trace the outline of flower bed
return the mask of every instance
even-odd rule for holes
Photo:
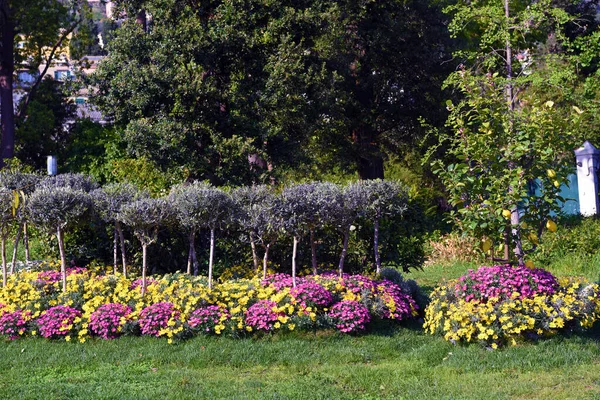
[[[268,276],[264,279],[257,278],[226,281],[209,290],[204,277],[195,278],[185,274],[176,274],[151,278],[145,296],[141,295],[140,279],[129,279],[119,275],[105,275],[78,268],[69,271],[66,294],[61,292],[59,282],[51,273],[24,271],[10,276],[6,287],[0,290],[0,334],[11,339],[27,335],[40,335],[47,338],[86,341],[90,337],[113,339],[123,335],[140,334],[166,338],[170,341],[198,334],[225,335],[237,336],[297,329],[335,329],[341,332],[356,333],[366,330],[370,322],[377,319],[404,320],[417,316],[418,308],[414,299],[399,286],[387,280],[376,280],[360,275],[345,275],[341,278],[333,274],[328,274],[298,278],[294,288],[290,276],[282,274]]]
[[[573,278],[558,280],[548,272],[540,269],[529,270],[525,267],[496,266],[481,268],[435,289],[431,296],[431,302],[427,308],[424,327],[430,334],[442,334],[446,340],[454,342],[479,342],[494,349],[503,344],[515,344],[521,340],[553,335],[561,330],[591,327],[600,317],[600,288],[598,284],[592,284],[582,279]]]

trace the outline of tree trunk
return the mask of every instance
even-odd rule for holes
[[[263,279],[266,279],[267,273],[267,269],[268,259],[269,249],[271,244],[270,243],[265,246],[265,250],[263,260]]]
[[[209,289],[212,289],[213,264],[214,251],[215,241],[215,230],[211,228],[210,235],[210,243],[209,264],[209,278],[208,276],[209,284]]]
[[[3,235],[1,239],[1,243],[2,261],[3,284],[3,287],[5,287],[7,283],[7,269],[6,248],[6,237]]]
[[[195,250],[195,235],[196,235],[195,231],[191,231],[189,235],[189,245],[190,243],[188,262],[188,274],[192,275],[192,270],[195,277],[197,276],[199,271],[197,270],[199,269],[196,251]]]
[[[293,241],[293,245],[292,264],[292,279],[293,287],[296,287],[296,257],[297,251],[298,237],[294,235]]]
[[[116,276],[117,271],[118,257],[118,233],[115,225],[113,237],[113,272]]]
[[[192,253],[193,249],[192,238],[192,234],[190,231],[188,238],[189,247],[188,252],[187,270],[187,274],[190,275],[192,274]]]
[[[377,143],[376,137],[377,135],[373,128],[363,123],[361,123],[358,127],[353,130],[352,135],[353,142],[358,154],[358,172],[360,180],[377,179],[384,179],[384,170],[383,157]]]
[[[506,100],[509,108],[510,121],[509,128],[509,134],[511,134],[514,128],[512,120],[512,115],[515,110],[515,101],[512,80],[513,76],[512,63],[512,48],[509,36],[506,41],[506,65],[507,81],[505,89]],[[520,224],[520,218],[517,205],[514,205],[511,209],[512,240],[514,241],[515,246],[514,253],[518,261],[519,265],[524,265],[524,256],[523,252],[519,226]],[[510,5],[509,0],[504,0],[504,4],[506,23],[510,25]],[[513,188],[509,186],[509,192],[514,192]],[[509,165],[509,168],[514,169],[514,166]]]
[[[342,277],[345,258],[347,254],[347,249],[349,237],[349,229],[347,229],[344,233],[343,242],[343,246],[338,267],[340,279]]]
[[[0,145],[1,149],[0,158],[0,168],[5,166],[4,160],[14,157],[15,123],[13,96],[14,52],[14,39],[15,35],[13,22],[9,2],[3,0],[0,6],[4,15],[1,27],[0,68],[0,114],[1,136]]]
[[[66,293],[67,288],[66,273],[66,257],[65,253],[63,233],[62,229],[59,226],[57,229],[57,236],[59,247],[60,256],[61,262],[61,269],[62,285],[63,293]]]
[[[147,261],[147,244],[143,243],[142,244],[143,255],[142,274],[142,288],[141,293],[142,297],[145,295],[146,291],[146,281]]]
[[[121,248],[122,266],[123,270],[123,274],[126,279],[127,275],[127,267],[126,252],[124,235],[119,221],[116,221],[115,224],[119,237]]]
[[[374,250],[376,269],[376,273],[379,274],[381,269],[381,263],[379,251],[379,220],[377,217],[374,222]]]
[[[19,225],[17,229],[16,237],[15,240],[13,248],[12,260],[11,265],[10,274],[12,274],[15,272],[17,259],[18,245],[20,241],[21,235],[21,226]]]
[[[251,232],[249,236],[252,253],[253,261],[255,271],[256,275],[258,273],[259,265],[258,254],[257,256],[256,245],[254,240],[254,236]]]
[[[25,259],[26,263],[30,263],[30,253],[28,235],[28,231],[27,224],[26,221],[23,225],[23,238],[25,254]]]
[[[312,263],[313,275],[317,275],[318,272],[317,267],[316,245],[314,238],[314,230],[310,230],[311,253],[312,259]]]

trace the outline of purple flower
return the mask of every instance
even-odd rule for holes
[[[92,333],[104,339],[113,339],[119,337],[123,325],[122,318],[126,318],[131,313],[132,309],[122,304],[114,303],[104,304],[91,314],[89,324],[89,328]]]
[[[328,314],[333,320],[336,327],[340,332],[349,333],[354,333],[366,329],[366,325],[369,323],[371,318],[368,309],[360,302],[349,300],[344,300],[332,306]]]

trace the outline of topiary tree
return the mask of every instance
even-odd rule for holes
[[[3,287],[6,286],[7,278],[6,241],[9,235],[15,219],[14,199],[14,195],[13,191],[3,187],[0,187],[0,235],[2,260]]]
[[[42,180],[41,181],[38,186],[44,188],[66,187],[75,190],[79,190],[88,193],[100,187],[99,184],[93,180],[93,178],[87,175],[76,173],[65,173],[47,177]]]
[[[35,190],[36,186],[42,178],[40,175],[31,173],[24,173],[16,171],[10,171],[6,172],[2,171],[0,174],[0,186],[13,192],[14,199],[13,204],[15,221],[17,221],[18,225],[13,248],[12,259],[10,273],[13,274],[16,264],[18,247],[22,233],[25,249],[25,257],[27,263],[30,258],[29,253],[28,236],[26,207],[25,206],[31,193]]]
[[[121,224],[117,217],[120,210],[123,205],[142,198],[148,198],[149,194],[135,186],[127,183],[112,183],[91,192],[94,209],[105,222],[114,225],[113,256],[113,262],[114,272],[117,273],[118,255],[118,244],[120,243],[121,250],[122,270],[123,275],[127,277],[127,261],[124,234]]]
[[[132,229],[142,246],[142,296],[145,295],[146,289],[147,255],[147,247],[157,240],[159,228],[167,225],[172,222],[174,217],[173,208],[170,202],[164,198],[142,198],[123,205],[117,215],[116,219]]]
[[[354,223],[358,218],[366,213],[368,197],[363,195],[362,186],[360,183],[353,183],[348,185],[341,190],[341,198],[336,207],[332,207],[330,211],[334,226],[341,233],[343,238],[342,243],[342,248],[338,268],[340,277],[342,277],[350,233]]]
[[[313,228],[317,210],[313,201],[307,201],[312,195],[314,188],[314,184],[298,184],[286,187],[282,192],[275,209],[279,216],[282,220],[283,230],[293,236],[292,265],[292,278],[293,286],[296,287],[296,258],[298,242]]]
[[[382,218],[401,213],[407,210],[408,198],[408,193],[406,188],[398,182],[377,179],[377,180],[360,181],[353,185],[352,191],[356,202],[364,205],[365,216],[373,221],[374,228],[373,243],[376,268],[376,273],[379,274],[381,270],[381,260],[379,250],[379,226]]]
[[[219,189],[212,188],[203,191],[201,195],[205,197],[204,201],[210,205],[208,214],[206,213],[204,222],[206,228],[210,229],[210,242],[209,265],[209,289],[212,288],[213,264],[215,244],[215,234],[216,230],[225,228],[232,223],[234,216],[235,204],[230,196],[226,193]]]
[[[195,245],[195,239],[199,230],[207,226],[210,216],[213,211],[210,196],[207,196],[207,191],[212,189],[210,185],[202,182],[196,181],[192,183],[181,184],[173,187],[169,196],[174,208],[175,215],[180,226],[187,233],[189,244],[187,271],[188,275],[192,273],[192,265],[194,275],[197,276],[199,267]]]
[[[252,249],[255,271],[258,271],[259,263],[256,248],[257,243],[261,245],[264,251],[263,260],[263,276],[266,277],[269,252],[270,248],[279,236],[282,228],[282,222],[280,217],[274,210],[277,201],[277,197],[270,186],[263,185],[236,188],[232,193],[232,197],[237,205],[238,212],[236,215],[236,221],[249,236]]]
[[[33,223],[44,229],[55,232],[58,240],[61,262],[62,286],[64,292],[66,292],[66,259],[64,241],[64,234],[65,230],[74,225],[91,208],[91,199],[88,193],[67,187],[60,186],[56,187],[42,187],[35,190],[30,197],[27,206],[27,210],[29,217]]]
[[[342,191],[338,185],[328,182],[317,182],[310,184],[309,190],[305,199],[306,205],[306,210],[312,210],[305,216],[310,238],[312,267],[314,275],[318,274],[315,234],[316,231],[326,226],[333,225],[340,210],[343,205]]]

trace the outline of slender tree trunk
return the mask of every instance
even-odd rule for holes
[[[3,282],[3,287],[5,287],[7,283],[7,268],[6,247],[6,238],[3,234],[1,240],[2,264]]]
[[[27,224],[26,221],[23,225],[23,239],[25,254],[25,259],[26,263],[30,263],[30,253],[28,235],[28,231]]]
[[[122,228],[119,221],[116,221],[115,224],[119,237],[121,248],[122,267],[123,269],[122,274],[123,272],[124,277],[127,277],[127,262],[126,255],[125,240]]]
[[[267,273],[268,258],[269,250],[271,244],[270,243],[265,246],[265,250],[263,260],[263,279],[266,279]]]
[[[18,246],[20,241],[21,235],[21,226],[19,225],[17,229],[16,236],[13,248],[12,260],[11,265],[10,274],[13,274],[15,271],[17,259]]]
[[[252,253],[253,261],[254,265],[255,273],[258,273],[259,267],[259,262],[257,253],[256,249],[256,245],[254,239],[254,235],[250,232],[249,236]]]
[[[349,228],[344,232],[343,241],[343,245],[338,268],[340,278],[341,278],[343,274],[343,270],[346,254],[347,256],[347,249],[349,237]]]
[[[142,288],[141,293],[142,297],[145,295],[146,291],[146,281],[147,261],[147,244],[143,243],[142,244],[143,257],[142,272]]]
[[[188,274],[192,274],[193,271],[194,276],[198,276],[198,263],[197,256],[195,248],[195,238],[196,234],[194,230],[189,235],[189,241],[190,249],[189,247],[188,268]]]
[[[374,251],[376,267],[376,273],[379,274],[381,269],[381,263],[379,251],[379,218],[374,219]]]
[[[117,267],[118,263],[118,233],[115,225],[113,237],[113,273],[116,274],[118,269]]]
[[[57,230],[57,236],[61,261],[61,269],[62,285],[63,293],[66,293],[67,288],[66,273],[66,257],[64,245],[64,240],[62,228],[58,227]]]
[[[4,166],[4,160],[14,157],[15,123],[13,96],[14,52],[14,39],[15,35],[13,18],[11,9],[8,1],[1,1],[0,6],[3,15],[3,19],[1,27],[0,66],[0,114],[1,136],[0,145],[1,149],[0,158],[0,168]]]
[[[513,76],[512,61],[512,48],[509,36],[506,41],[506,63],[507,83],[505,89],[506,99],[509,109],[510,122],[509,127],[509,134],[511,134],[514,128],[512,119],[515,108],[515,103],[514,90],[512,80]],[[520,218],[517,205],[515,204],[511,209],[511,221],[512,229],[511,233],[515,246],[514,253],[520,266],[524,264],[524,256],[523,252],[519,226],[520,222]],[[505,16],[507,25],[510,25],[510,4],[509,0],[504,0]],[[510,187],[508,192],[514,192],[514,188]],[[509,165],[509,168],[514,169],[514,165]]]
[[[189,246],[188,253],[187,270],[187,274],[190,275],[192,274],[192,254],[193,250],[192,233],[190,232],[188,236],[188,240]]]
[[[314,235],[314,230],[310,230],[310,234],[311,250],[312,263],[313,275],[317,275],[318,271],[317,266],[316,245]]]
[[[209,289],[212,289],[213,263],[214,252],[215,242],[215,230],[211,228],[210,235],[210,243],[209,264]]]
[[[294,235],[293,241],[293,245],[292,264],[292,279],[293,287],[296,287],[296,257],[297,251],[298,237]]]

